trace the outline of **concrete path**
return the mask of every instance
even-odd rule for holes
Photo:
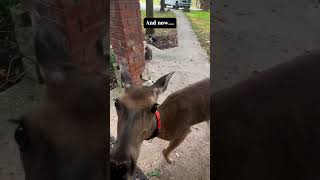
[[[28,79],[24,79],[24,80],[10,88],[7,91],[0,93],[0,180],[24,180],[24,173],[21,165],[19,153],[18,148],[15,142],[14,137],[14,133],[16,126],[12,124],[7,121],[8,119],[17,117],[22,113],[27,111],[33,103],[38,101],[40,96],[41,96],[43,87],[40,86],[33,81]]]
[[[150,77],[154,81],[163,75],[173,71],[176,71],[169,83],[167,91],[160,96],[158,102],[161,103],[169,94],[190,84],[196,82],[209,76],[210,68],[209,58],[205,51],[201,46],[192,30],[189,22],[182,11],[171,10],[176,14],[177,20],[178,42],[178,47],[165,50],[161,50],[149,45],[153,52],[153,60],[147,63],[144,75],[145,78]],[[138,165],[144,172],[146,174],[156,168],[160,169],[161,175],[160,179],[198,179],[205,180],[210,179],[210,129],[207,123],[201,123],[192,127],[192,131],[178,148],[172,152],[171,156],[176,162],[174,166],[167,164],[162,155],[162,150],[167,147],[169,141],[166,141],[156,138],[150,143],[146,141],[142,144],[140,156],[138,160]],[[117,118],[114,106],[111,106],[111,134],[116,137],[116,128]],[[112,99],[120,95],[122,90],[118,88],[111,92]],[[158,178],[150,178],[154,179]]]

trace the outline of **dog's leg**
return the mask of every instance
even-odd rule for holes
[[[184,134],[178,137],[176,137],[171,141],[170,142],[168,147],[162,151],[164,157],[169,164],[171,164],[175,162],[169,158],[169,154],[177,147],[181,144],[186,137],[191,131],[189,128]]]

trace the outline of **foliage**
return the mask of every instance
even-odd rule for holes
[[[109,68],[110,72],[114,72],[115,68],[114,70],[114,63],[116,63],[116,57],[113,51],[112,52],[112,48],[110,51],[110,55]]]
[[[16,5],[21,1],[18,0],[0,0],[0,10],[1,14],[4,13],[5,13],[9,12],[10,8],[15,6]]]
[[[111,48],[110,53],[110,63],[112,64],[116,62],[116,58],[114,53]]]
[[[160,177],[160,169],[157,168],[155,169],[152,171],[151,171],[148,173],[147,174],[148,177]]]

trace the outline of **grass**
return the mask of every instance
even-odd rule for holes
[[[176,33],[176,29],[174,28],[167,28],[169,29],[163,28],[155,28],[155,35],[166,35]],[[154,17],[157,18],[174,18],[176,17],[174,13],[172,12],[164,12],[154,11]],[[146,16],[146,12],[145,10],[141,10],[141,23],[143,28],[143,32],[145,35],[145,28],[143,26],[143,20]]]
[[[192,11],[190,12],[186,12],[185,14],[188,18],[192,25],[192,28],[196,34],[200,42],[202,47],[207,51],[208,55],[210,55],[210,11]]]
[[[157,168],[153,170],[148,173],[147,174],[148,177],[160,177],[160,169]]]

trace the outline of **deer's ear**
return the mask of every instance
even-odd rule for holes
[[[37,60],[41,66],[45,69],[53,65],[57,65],[65,63],[69,61],[70,59],[70,51],[68,47],[67,46],[67,41],[65,36],[61,29],[58,28],[58,26],[51,23],[47,21],[42,20],[37,23],[37,24],[36,31],[34,39],[35,48],[36,56]]]
[[[130,88],[131,87],[133,82],[132,81],[131,75],[130,74],[127,68],[123,66],[120,66],[121,70],[121,80],[124,84],[125,89],[126,88]]]
[[[169,81],[170,80],[172,76],[175,72],[171,72],[171,73],[165,75],[160,78],[151,86],[153,89],[153,90],[157,95],[163,93],[165,91],[166,91]]]
[[[51,23],[40,18],[37,19],[34,40],[35,49],[36,55],[37,60],[42,67],[44,72],[45,77],[45,81],[49,84],[54,85],[61,84],[66,78],[66,74],[68,67],[72,66],[70,62],[70,51],[67,45],[67,41],[65,36],[61,29],[58,28],[58,26]]]
[[[21,124],[24,120],[25,122],[26,116],[24,115],[20,115],[22,116],[19,116],[15,118],[8,119],[8,123],[9,122],[13,124]]]

